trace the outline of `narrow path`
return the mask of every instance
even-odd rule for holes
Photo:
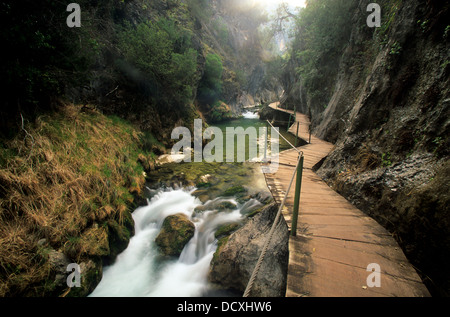
[[[289,247],[290,254],[286,297],[297,297],[301,296],[320,297],[411,297],[430,296],[429,292],[391,234],[374,220],[366,215],[333,190],[312,171],[312,167],[332,151],[333,145],[314,136],[311,136],[311,144],[298,148],[303,152],[305,157],[298,223],[297,236],[290,238]],[[276,201],[280,203],[284,196],[290,179],[294,171],[298,156],[297,152],[293,149],[281,153],[279,170],[274,174],[266,174],[266,180]],[[295,122],[289,131],[295,135],[297,128],[297,122],[300,122],[299,137],[305,140],[309,140],[309,120],[304,114],[297,113]],[[368,264],[377,263],[381,269],[381,287],[368,287],[367,278],[372,273],[367,271]],[[294,190],[292,189],[288,197],[283,214],[290,228],[294,199]],[[270,104],[271,108],[293,114],[293,111],[278,108],[278,103]]]

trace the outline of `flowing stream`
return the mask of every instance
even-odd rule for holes
[[[239,203],[232,197],[225,198],[218,196],[211,197],[208,201],[202,201],[194,195],[195,188],[169,189],[154,190],[147,206],[141,207],[135,210],[132,215],[135,223],[135,234],[131,239],[127,248],[120,254],[112,265],[104,268],[102,280],[90,296],[95,297],[191,297],[206,296],[212,292],[207,280],[211,260],[217,247],[217,240],[214,234],[220,226],[240,222],[247,216],[244,215],[263,205],[257,199],[250,199]],[[155,243],[156,238],[166,217],[181,213],[186,214],[196,227],[194,236],[185,247],[178,259],[167,260],[162,258]],[[259,192],[264,187],[267,191],[263,175],[249,175],[242,177],[252,188],[253,192]],[[243,124],[257,126],[263,125],[257,118],[255,114],[247,113],[244,119],[234,122],[239,126]],[[217,176],[224,178],[226,185],[232,178],[234,185],[237,179],[236,170],[231,168],[222,175]],[[233,210],[219,211],[217,205],[226,201],[237,207]],[[174,168],[188,168],[192,166],[188,164],[182,165],[178,164]],[[198,206],[202,206],[202,212],[194,211]],[[225,166],[221,165],[217,172],[221,172]],[[180,170],[172,173],[181,174]]]
[[[247,111],[243,113],[242,116],[247,119],[259,119],[260,117],[258,113],[256,112]]]
[[[208,290],[207,276],[212,258],[217,246],[215,236],[216,229],[224,224],[239,222],[247,211],[262,204],[255,200],[251,200],[241,205],[233,199],[217,198],[204,204],[204,207],[213,206],[220,202],[229,201],[236,205],[236,209],[229,212],[220,212],[213,209],[198,213],[194,212],[194,208],[203,204],[192,195],[192,191],[180,189],[176,190],[171,189],[157,192],[150,201],[148,205],[134,210],[133,217],[135,224],[135,234],[126,250],[118,256],[114,264],[104,269],[102,280],[90,296],[95,297],[112,297],[116,296],[125,297],[189,297],[203,296]],[[160,230],[165,217],[179,213],[187,215],[196,227],[195,235],[185,247],[178,259],[169,261],[161,259],[154,241]]]

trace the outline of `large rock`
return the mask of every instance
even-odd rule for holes
[[[175,215],[169,216],[164,220],[161,231],[156,238],[155,242],[161,252],[165,256],[179,256],[185,246],[190,240],[194,236],[195,230],[195,225],[190,221],[186,215],[182,214],[177,214]]]
[[[65,254],[48,247],[45,239],[41,239],[38,243],[40,255],[47,255],[47,264],[49,273],[46,278],[45,285],[46,283],[45,296],[51,297],[55,296],[72,297],[82,297],[86,296],[92,292],[101,280],[102,274],[102,263],[100,257],[92,260],[85,260],[79,264],[81,276],[80,277],[80,286],[69,288],[67,284],[69,275],[73,272],[66,270],[71,263],[77,264]],[[74,278],[73,281],[77,281]]]
[[[50,278],[55,289],[59,289],[66,286],[67,270],[67,266],[71,263],[70,259],[63,253],[52,249],[48,253],[48,263],[51,271],[54,275],[54,279]]]
[[[219,241],[219,245],[211,263],[211,268],[209,274],[209,281],[221,288],[232,289],[243,293],[245,289],[261,253],[267,237],[276,216],[278,209],[278,205],[274,203],[264,208],[254,217],[241,228],[228,237],[223,238]],[[289,234],[287,224],[282,216],[276,227],[275,231],[258,275],[254,283],[250,295],[258,297],[281,297],[285,296],[287,277],[287,273],[289,254],[288,248]]]

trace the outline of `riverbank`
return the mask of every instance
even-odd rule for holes
[[[214,239],[221,239],[230,235],[243,226],[250,215],[272,201],[258,163],[200,163],[166,164],[155,169],[157,155],[142,149],[147,148],[152,149],[151,138],[143,134],[129,123],[115,116],[106,116],[88,107],[69,104],[60,104],[59,110],[51,114],[41,116],[33,123],[24,122],[21,133],[14,139],[2,141],[0,157],[0,249],[0,296],[87,296],[96,288],[102,279],[104,266],[108,267],[129,245],[131,239],[136,236],[135,221],[132,214],[138,207],[147,206],[147,201],[164,192],[179,191],[188,191],[190,199],[196,202],[195,210],[189,210],[190,216],[197,219],[212,212],[218,214],[225,219],[221,225],[216,222],[209,242],[211,259],[217,245]],[[66,283],[67,267],[71,263],[79,264],[82,272],[80,288],[69,288]],[[245,122],[237,120],[233,124],[262,125],[254,116]],[[229,213],[239,215],[237,221],[228,221]]]
[[[270,228],[270,218],[266,207],[273,201],[259,163],[236,163],[205,162],[197,163],[168,163],[166,159],[157,160],[157,168],[147,174],[148,204],[137,209],[132,214],[136,228],[136,234],[132,237],[130,244],[113,265],[106,267],[102,281],[90,296],[96,297],[113,296],[213,296],[218,293],[222,296],[235,296],[243,292],[242,286],[235,281],[244,283],[249,279],[249,275],[257,260],[261,245],[260,240],[255,244],[240,238],[243,234],[264,237],[261,228]],[[263,294],[278,294],[285,285],[286,274],[281,269],[275,275],[280,285],[266,287]],[[262,124],[257,120],[233,120],[220,126],[224,132],[227,126],[237,127],[243,125],[247,127]],[[166,241],[184,241],[182,246],[177,246],[178,252],[172,252],[172,245],[167,246]],[[232,250],[245,250],[251,248],[244,253],[249,253],[245,260],[234,254]],[[227,270],[234,277],[226,279],[217,278]],[[287,257],[273,258],[270,263],[286,262]],[[186,226],[181,226],[180,222],[169,224],[173,219],[182,219]],[[234,261],[239,266],[229,266],[228,261]],[[228,244],[229,239],[234,239],[240,243]],[[194,228],[195,232],[185,231],[185,227]],[[168,237],[165,231],[171,232]]]
[[[57,112],[42,116],[32,123],[23,122],[21,133],[11,140],[3,141],[0,153],[0,259],[0,296],[83,296],[91,292],[102,276],[102,261],[111,261],[127,246],[135,228],[130,214],[143,194],[145,179],[143,166],[151,160],[151,154],[141,151],[142,134],[126,122],[114,116],[108,117],[86,107],[64,104]],[[83,271],[81,288],[68,288],[66,282],[68,263],[78,263]]]

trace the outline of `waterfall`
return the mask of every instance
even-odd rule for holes
[[[255,112],[247,111],[242,114],[242,116],[246,119],[259,119],[260,117],[258,113],[259,112]]]
[[[208,291],[207,275],[209,270],[209,266],[217,246],[217,242],[214,235],[218,227],[222,225],[241,221],[250,205],[259,203],[252,200],[241,206],[238,203],[236,209],[228,212],[219,212],[212,208],[201,213],[194,213],[194,208],[203,204],[198,199],[191,195],[192,191],[180,189],[178,190],[159,191],[150,201],[148,205],[137,209],[133,212],[133,218],[135,222],[135,235],[131,239],[127,248],[117,258],[114,264],[104,269],[102,280],[90,296],[97,297],[112,297],[116,296],[125,297],[143,297],[147,296],[156,297],[194,297],[201,296]],[[187,215],[194,224],[196,229],[194,236],[184,248],[179,258],[174,260],[161,260],[155,242],[157,236],[166,217],[179,213]],[[222,199],[236,203],[233,199]]]

